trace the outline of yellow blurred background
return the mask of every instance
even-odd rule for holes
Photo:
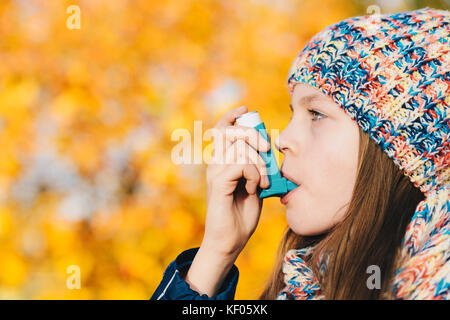
[[[267,128],[284,128],[290,119],[289,100],[285,82],[290,64],[308,39],[326,26],[352,16],[369,14],[367,7],[377,5],[382,13],[416,9],[427,6],[448,10],[450,1],[397,1],[237,0],[90,0],[83,1],[1,0],[0,8],[0,299],[149,299],[161,280],[166,267],[181,251],[201,245],[206,209],[205,163],[178,165],[171,160],[172,149],[178,143],[170,138],[175,129],[184,128],[194,135],[194,121],[202,121],[203,132],[212,127],[226,110],[243,105],[259,112]],[[277,247],[286,223],[283,207],[277,198],[265,199],[259,226],[236,262],[240,273],[235,299],[256,299],[263,288],[273,264]],[[68,289],[69,266],[79,266],[81,289]],[[79,28],[69,29],[67,20],[73,18],[67,8],[75,4],[80,10]],[[211,142],[203,141],[203,149]]]

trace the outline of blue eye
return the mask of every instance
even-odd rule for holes
[[[312,109],[308,109],[308,113],[309,112],[314,115],[318,115],[322,117],[321,118],[317,120],[318,119],[314,120],[313,118],[313,121],[317,121],[323,118],[324,117],[325,117],[324,115],[319,112],[316,111]]]

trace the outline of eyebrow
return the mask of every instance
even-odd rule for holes
[[[311,94],[301,97],[299,100],[299,105],[306,105],[310,104],[314,101],[321,100],[323,100],[323,98],[321,95],[315,94]],[[289,105],[289,106],[292,112],[293,112],[293,107],[291,102]]]

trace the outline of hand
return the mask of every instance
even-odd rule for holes
[[[266,141],[256,129],[240,126],[233,126],[237,116],[247,112],[247,107],[240,107],[229,111],[219,120],[215,127],[213,156],[207,168],[207,212],[205,224],[205,231],[202,246],[207,252],[214,252],[220,255],[237,257],[244,247],[255,230],[259,219],[262,207],[262,199],[258,198],[257,187],[265,188],[269,187],[265,162],[256,150],[266,152],[270,149],[270,143]]]

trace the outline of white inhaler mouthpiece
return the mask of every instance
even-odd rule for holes
[[[252,111],[247,113],[246,113],[237,117],[236,119],[236,123],[240,126],[251,127],[253,128],[262,123],[258,112],[256,111]]]

